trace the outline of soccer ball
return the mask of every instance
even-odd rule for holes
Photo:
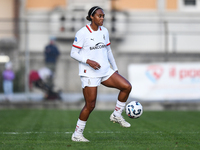
[[[128,116],[128,117],[133,118],[135,119],[140,117],[141,116],[143,112],[143,108],[141,104],[139,102],[135,101],[133,101],[129,102],[126,106],[126,107],[125,111]]]

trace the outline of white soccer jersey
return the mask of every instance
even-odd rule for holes
[[[88,23],[87,25],[79,30],[76,34],[75,39],[73,43],[73,46],[80,49],[79,51],[79,55],[83,58],[82,59],[86,61],[88,59],[95,61],[99,63],[101,67],[99,70],[96,70],[91,67],[87,64],[79,61],[79,74],[80,76],[95,77],[100,77],[107,76],[110,66],[108,58],[107,50],[107,46],[111,45],[110,44],[109,35],[108,31],[105,27],[101,26],[99,28],[97,31],[93,31]]]

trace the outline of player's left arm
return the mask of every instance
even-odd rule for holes
[[[118,68],[115,61],[112,51],[110,45],[108,45],[107,48],[108,59],[114,71],[118,71]]]

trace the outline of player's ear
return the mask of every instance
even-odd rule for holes
[[[91,20],[92,18],[91,22],[92,21],[94,17],[91,15],[90,16]]]

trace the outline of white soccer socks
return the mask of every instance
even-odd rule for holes
[[[127,102],[120,102],[118,99],[116,105],[114,112],[113,112],[110,117],[110,121],[114,122],[115,124],[115,122],[118,123],[123,127],[129,127],[132,125],[130,123],[126,122],[122,115],[122,113],[125,107],[126,103]]]
[[[114,112],[113,113],[116,117],[120,117],[123,111],[126,104],[126,102],[120,102],[118,99],[116,105]]]
[[[78,119],[76,127],[74,134],[74,136],[79,136],[83,134],[84,129],[86,125],[86,121],[81,121],[83,120]]]
[[[75,131],[72,135],[71,140],[77,142],[91,142],[83,136],[83,132],[86,125],[86,121],[81,121],[83,120],[78,119]]]

